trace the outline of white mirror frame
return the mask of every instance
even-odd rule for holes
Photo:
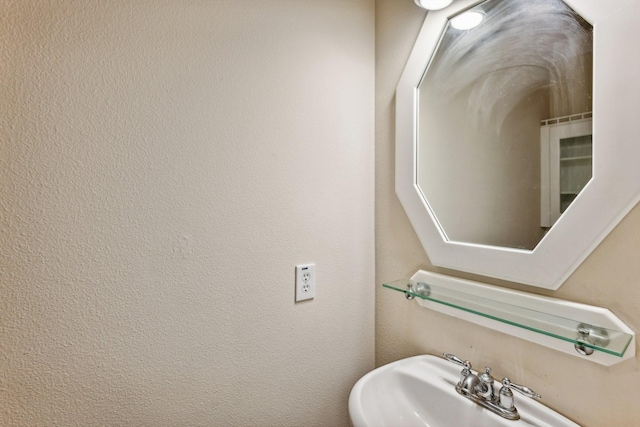
[[[480,2],[476,0],[457,0],[449,7],[428,13],[398,85],[396,93],[396,193],[433,265],[548,289],[558,289],[562,284],[634,206],[640,199],[640,81],[640,54],[633,54],[629,44],[640,39],[640,0],[563,0],[594,27],[593,118],[593,178],[536,247],[532,251],[451,241],[447,240],[417,185],[417,107],[418,85],[450,17]]]

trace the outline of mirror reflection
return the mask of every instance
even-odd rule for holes
[[[417,184],[447,239],[453,241],[532,250],[569,206],[592,177],[592,26],[560,0],[487,0],[450,19],[419,86],[418,103]]]

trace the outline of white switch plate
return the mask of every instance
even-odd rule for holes
[[[295,302],[312,299],[315,297],[315,282],[316,278],[315,271],[315,264],[311,263],[311,264],[296,265]]]

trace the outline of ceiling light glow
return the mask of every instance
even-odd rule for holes
[[[484,14],[480,12],[473,11],[469,11],[464,13],[453,18],[450,22],[452,27],[459,30],[468,30],[473,28],[477,26],[481,23],[484,18]]]
[[[422,8],[429,10],[439,10],[444,8],[450,5],[453,0],[414,0],[416,4]]]

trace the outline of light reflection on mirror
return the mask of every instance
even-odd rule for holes
[[[453,241],[532,250],[591,178],[592,45],[593,27],[560,0],[488,0],[460,13],[479,12],[485,17],[479,25],[468,30],[457,30],[448,24],[419,86],[418,106],[417,184],[447,239]]]

